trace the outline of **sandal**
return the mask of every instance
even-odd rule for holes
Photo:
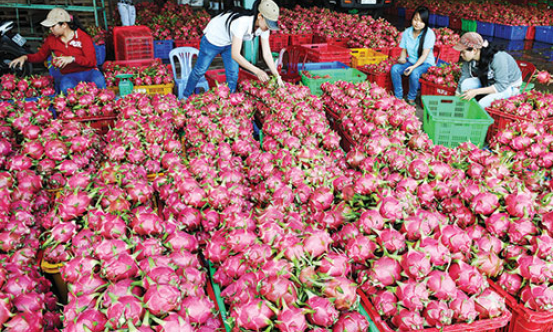
[[[416,102],[413,100],[407,100],[407,103],[412,106],[416,106]]]

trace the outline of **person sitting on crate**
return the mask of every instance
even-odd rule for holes
[[[97,68],[96,54],[92,39],[84,30],[77,19],[61,8],[54,8],[48,14],[47,18],[40,24],[46,27],[50,28],[51,34],[47,37],[39,51],[33,54],[24,55],[11,61],[9,67],[21,66],[27,61],[34,63],[40,63],[45,61],[48,57],[52,56],[52,65],[60,69],[61,76],[59,83],[59,88],[64,94],[69,89],[73,88],[80,82],[91,82],[95,83],[97,87],[102,89],[106,87],[105,79],[103,75]]]
[[[499,45],[491,45],[479,34],[475,32],[468,32],[463,35],[454,49],[458,50],[464,62],[462,66],[457,92],[464,99],[469,100],[478,96],[485,96],[479,100],[479,104],[484,108],[489,107],[494,100],[501,99],[505,99],[520,93],[520,88],[523,82],[521,71],[515,59],[509,54],[503,51]]]
[[[204,35],[201,40],[197,62],[189,76],[183,97],[188,98],[194,91],[198,81],[206,72],[215,56],[221,53],[225,69],[227,83],[232,93],[236,91],[239,71],[240,66],[255,74],[263,82],[270,80],[266,72],[247,61],[241,54],[242,40],[251,40],[256,36],[260,36],[263,57],[272,74],[276,76],[279,85],[283,87],[283,82],[279,75],[273,59],[269,44],[270,30],[278,30],[279,7],[273,0],[257,0],[250,11],[240,8],[236,8],[222,13],[211,19],[204,31]]]
[[[429,9],[423,6],[419,6],[415,11],[411,20],[412,26],[408,28],[404,31],[399,45],[402,49],[401,54],[398,60],[398,64],[394,65],[391,70],[391,76],[396,98],[403,99],[402,75],[409,76],[409,91],[407,95],[408,104],[414,105],[420,85],[419,80],[421,75],[427,72],[430,67],[435,65],[435,58],[433,53],[433,49],[435,45],[436,37],[434,32],[429,26]]]

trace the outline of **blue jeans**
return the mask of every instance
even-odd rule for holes
[[[493,101],[500,99],[506,99],[516,95],[520,94],[520,87],[509,87],[502,92],[489,94],[479,100],[480,106],[485,109],[491,105]],[[477,89],[482,87],[481,80],[480,82],[479,78],[474,77],[472,78],[468,78],[463,81],[460,88],[461,92],[465,92],[466,90],[473,89]]]
[[[424,63],[413,70],[409,76],[409,91],[407,97],[408,100],[415,100],[418,91],[420,86],[419,80],[421,75],[427,72],[427,71],[431,65],[426,63]],[[391,72],[392,84],[393,82],[395,97],[399,99],[403,99],[403,95],[402,76],[404,71],[410,66],[413,66],[408,62],[404,64],[397,64],[392,67]]]
[[[205,75],[214,58],[219,54],[221,54],[224,64],[227,83],[230,89],[231,93],[235,93],[237,84],[239,71],[239,65],[232,57],[231,50],[233,45],[224,46],[222,47],[211,44],[204,35],[201,40],[198,58],[196,63],[188,78],[187,84],[184,93],[184,97],[187,98],[193,93],[200,78]]]
[[[106,89],[106,84],[105,79],[103,75],[100,71],[96,69],[86,71],[61,75],[60,82],[60,89],[65,95],[68,89],[72,89],[80,82],[88,82],[95,83],[99,89]]]

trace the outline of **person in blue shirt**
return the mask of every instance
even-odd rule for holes
[[[433,54],[433,49],[435,44],[436,38],[435,34],[429,26],[429,9],[423,6],[419,6],[415,11],[411,20],[412,26],[408,28],[404,31],[399,46],[403,49],[397,64],[392,67],[391,76],[394,88],[394,93],[397,98],[402,99],[404,98],[402,83],[402,75],[409,77],[409,91],[407,95],[408,104],[415,105],[415,99],[420,86],[419,81],[421,75],[427,72],[430,67],[435,65],[435,58]]]

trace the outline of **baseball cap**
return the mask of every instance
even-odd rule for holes
[[[462,51],[469,48],[474,48],[479,49],[487,45],[487,41],[485,41],[481,35],[475,32],[468,32],[464,34],[463,34],[458,43],[453,48],[458,51]]]
[[[270,30],[279,30],[278,22],[279,14],[279,7],[274,1],[270,0],[262,0],[258,7],[259,13],[261,13],[265,20]]]
[[[46,27],[51,27],[61,22],[69,22],[71,21],[71,17],[69,13],[63,9],[59,8],[54,8],[48,13],[47,18],[43,21],[40,24]]]

